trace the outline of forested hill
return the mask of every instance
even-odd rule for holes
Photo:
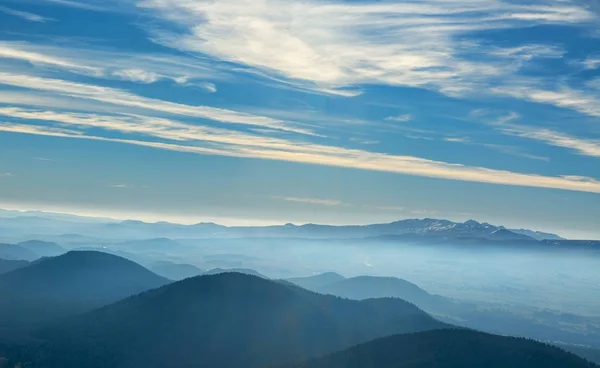
[[[561,349],[527,339],[498,336],[469,330],[448,329],[385,337],[315,360],[290,366],[289,368],[484,368],[592,368],[598,366]]]

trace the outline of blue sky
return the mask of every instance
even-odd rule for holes
[[[225,223],[368,223],[415,217],[474,218],[501,224],[556,231],[569,236],[600,238],[600,105],[600,9],[592,2],[560,0],[549,1],[437,0],[411,1],[145,0],[0,0],[0,208],[37,209],[128,218],[190,222],[209,220]]]

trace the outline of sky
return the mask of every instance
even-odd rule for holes
[[[363,1],[197,0],[0,0],[0,208],[49,211],[189,223],[210,220],[227,224],[307,223],[356,224],[429,217],[457,220],[477,219],[507,226],[553,231],[571,237],[600,239],[600,3],[596,1],[544,0],[522,1],[476,0]]]

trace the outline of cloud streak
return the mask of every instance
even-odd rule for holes
[[[37,14],[32,13],[18,10],[14,9],[4,6],[0,6],[0,13],[4,13],[10,15],[22,18],[28,21],[35,22],[46,22],[52,20],[52,19],[41,16]]]
[[[170,80],[181,85],[197,85],[202,86],[208,83],[206,79],[217,80],[229,78],[228,73],[219,69],[218,65],[195,58],[161,54],[145,54],[110,51],[100,48],[68,48],[24,42],[8,41],[0,41],[0,58],[9,59],[30,63],[35,66],[63,70],[71,73],[107,79],[116,79],[145,84],[152,83],[162,80]]]
[[[302,83],[312,83],[314,89],[334,93],[349,87],[368,84],[380,84],[433,89],[453,96],[479,89],[487,81],[512,75],[526,62],[534,58],[562,56],[561,51],[549,45],[529,45],[504,49],[487,47],[477,42],[462,42],[460,36],[476,31],[516,28],[542,24],[585,24],[594,18],[594,13],[568,2],[554,1],[545,6],[537,5],[520,5],[515,2],[466,0],[403,2],[337,2],[307,1],[292,3],[281,0],[268,0],[249,3],[244,0],[145,0],[140,3],[141,7],[150,11],[157,17],[175,24],[183,31],[177,33],[151,29],[151,40],[176,49],[208,55],[219,60],[241,64],[271,75]]]
[[[343,206],[348,205],[341,201],[333,199],[306,198],[292,197],[288,197],[274,196],[271,198],[275,199],[282,200],[290,202],[302,203],[332,207],[339,206]]]
[[[71,82],[58,79],[54,79],[18,74],[0,72],[0,84],[42,91],[53,92],[60,95],[104,102],[117,105],[140,108],[165,113],[212,120],[223,123],[251,125],[303,134],[314,135],[308,130],[292,126],[281,120],[234,111],[206,106],[193,106],[144,97],[118,89],[87,84]]]
[[[412,120],[413,118],[411,114],[399,114],[401,115],[394,116],[390,116],[384,119],[387,121],[404,122],[408,122]]]
[[[71,116],[61,113],[37,112],[39,118],[48,113],[46,120],[56,119],[59,123],[69,121],[76,125],[101,123],[107,129],[139,134],[139,129],[143,129],[145,135],[170,140],[161,142],[136,139],[110,138],[85,134],[84,131],[63,128],[5,122],[0,125],[0,131],[110,142],[135,145],[165,150],[190,153],[273,160],[385,172],[444,179],[516,186],[547,188],[600,193],[600,181],[576,175],[550,176],[522,173],[456,164],[407,156],[401,156],[375,152],[251,135],[245,133],[222,130],[212,131],[197,131],[195,127],[189,128],[184,124],[164,119],[148,118],[140,118],[116,120],[112,117],[98,118]],[[3,113],[8,116],[31,119],[34,112],[10,111],[3,109]],[[136,119],[143,121],[154,121],[154,125],[143,124],[143,128],[136,127]]]
[[[534,88],[528,85],[513,85],[511,86],[504,86],[492,88],[491,92],[498,94],[539,103],[553,105],[557,107],[573,110],[583,114],[595,117],[600,117],[600,96],[594,94],[587,91],[576,90],[565,86],[559,88],[555,90]]]
[[[506,134],[515,135],[520,137],[539,141],[553,146],[565,148],[575,151],[579,155],[594,157],[600,157],[600,140],[584,139],[572,136],[548,129],[536,129],[512,125],[509,127],[501,129]]]

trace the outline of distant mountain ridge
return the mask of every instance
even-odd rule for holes
[[[468,237],[498,240],[564,240],[559,235],[525,229],[508,229],[504,227],[470,220],[465,222],[454,222],[449,220],[428,218],[401,220],[389,223],[362,225],[331,225],[309,224],[299,225],[291,224],[268,226],[226,226],[208,222],[189,225],[165,222],[148,223],[136,220],[114,221],[94,219],[87,221],[77,221],[75,216],[66,216],[60,217],[50,214],[45,218],[43,213],[36,212],[36,216],[8,217],[0,217],[0,229],[8,233],[25,232],[59,236],[66,233],[81,234],[88,236],[104,236],[117,239],[131,239],[172,238],[176,239],[191,238],[254,237],[345,238],[359,238],[388,235],[416,234],[441,237]]]

